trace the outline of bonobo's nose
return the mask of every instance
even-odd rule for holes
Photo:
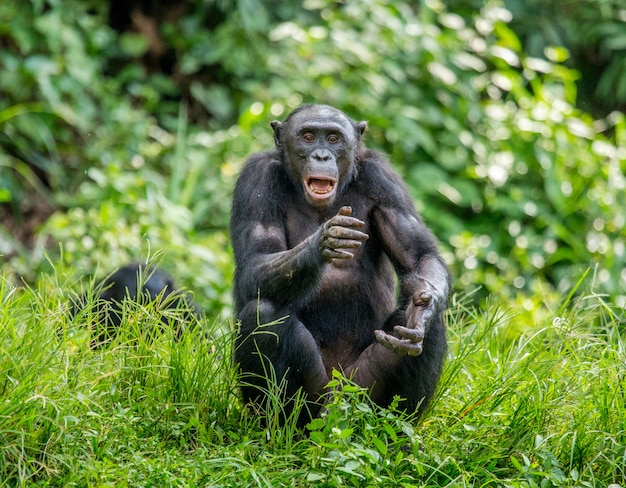
[[[331,154],[326,150],[320,149],[318,149],[313,152],[312,157],[316,160],[322,162],[323,162],[327,161],[331,159]]]

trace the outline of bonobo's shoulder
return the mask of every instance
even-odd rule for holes
[[[368,149],[361,153],[359,161],[358,179],[364,190],[375,200],[380,203],[392,203],[403,200],[410,199],[406,185],[398,174],[392,167],[386,155],[380,152]]]
[[[384,153],[375,150],[367,149],[359,155],[360,165],[359,171],[369,177],[377,177],[383,175],[388,175],[394,178],[400,178],[393,169],[387,157]]]
[[[276,189],[285,188],[288,183],[286,174],[277,151],[269,151],[252,154],[247,160],[238,177],[233,193],[231,209],[231,224],[235,227],[250,219],[262,218],[273,219],[278,217],[284,206],[285,192]]]
[[[261,177],[265,174],[270,174],[280,170],[281,164],[279,154],[276,150],[271,151],[266,151],[253,154],[249,156],[240,174],[240,178],[252,177],[256,178]]]

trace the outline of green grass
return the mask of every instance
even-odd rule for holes
[[[308,436],[297,433],[292,422],[280,428],[273,420],[266,428],[244,409],[237,395],[235,374],[231,364],[231,324],[204,319],[178,341],[170,330],[161,330],[154,304],[127,306],[124,324],[118,337],[106,348],[91,350],[88,326],[94,320],[87,312],[68,320],[73,275],[58,270],[53,277],[42,277],[37,289],[17,289],[0,278],[0,486],[513,486],[626,486],[626,365],[624,312],[592,294],[571,301],[567,298],[552,311],[538,298],[525,300],[523,304],[491,303],[480,309],[466,305],[467,297],[452,300],[449,317],[450,355],[433,409],[418,423],[398,413],[373,406],[361,390],[338,376],[332,382],[339,388],[323,419],[312,422]]]

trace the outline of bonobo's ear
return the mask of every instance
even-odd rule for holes
[[[270,124],[274,132],[274,136],[275,146],[278,151],[282,150],[282,133],[283,125],[281,122],[277,121],[272,121],[271,124]]]
[[[367,127],[367,122],[365,121],[361,121],[355,125],[355,129],[357,133],[358,138],[360,139]]]

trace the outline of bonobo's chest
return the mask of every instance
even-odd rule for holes
[[[288,248],[293,248],[317,231],[320,226],[326,219],[318,219],[317,215],[309,213],[306,208],[302,209],[298,207],[289,207],[286,211],[286,239]]]

